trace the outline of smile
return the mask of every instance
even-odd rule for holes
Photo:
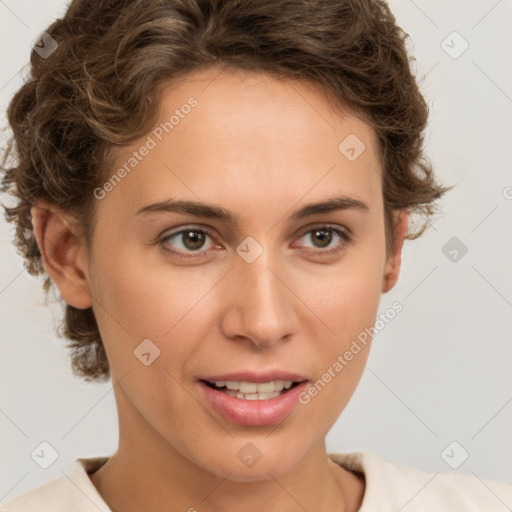
[[[207,385],[238,399],[251,400],[265,400],[277,397],[284,393],[289,389],[299,384],[298,382],[275,380],[270,382],[258,383],[243,381],[218,381],[213,383],[205,381]]]

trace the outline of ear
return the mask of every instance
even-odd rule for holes
[[[409,214],[404,210],[399,210],[398,213],[394,215],[395,225],[393,232],[393,246],[391,252],[388,257],[385,265],[382,288],[382,292],[386,293],[392,289],[398,280],[401,266],[401,256],[403,245],[408,229]]]
[[[92,306],[92,302],[89,290],[87,259],[87,249],[69,219],[59,208],[44,202],[40,202],[31,209],[33,229],[42,258],[42,262],[46,271],[59,290],[61,297],[66,303],[79,309],[86,309]]]

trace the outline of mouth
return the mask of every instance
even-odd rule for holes
[[[218,380],[220,377],[202,379],[198,379],[198,392],[206,407],[210,409],[230,422],[248,426],[266,426],[275,424],[283,421],[295,410],[299,403],[299,397],[309,385],[309,381],[297,376],[287,375],[288,380],[274,378],[267,376],[230,375],[231,378],[248,378],[253,380]]]
[[[294,381],[276,380],[260,383],[245,381],[214,381],[200,380],[206,385],[212,389],[226,394],[232,397],[245,400],[267,400],[279,397],[300,384],[305,381]]]

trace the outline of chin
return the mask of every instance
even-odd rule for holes
[[[258,452],[250,440],[246,443],[242,444],[242,450],[238,442],[236,450],[223,452],[223,454],[219,454],[219,458],[215,457],[202,466],[209,471],[209,472],[221,478],[226,478],[231,481],[242,482],[248,482],[269,481],[275,478],[279,478],[293,471],[301,462],[301,455],[306,455],[298,453],[297,449],[290,446],[280,450],[273,448],[262,448]],[[291,448],[292,454],[287,453]],[[263,440],[258,444],[263,445]]]

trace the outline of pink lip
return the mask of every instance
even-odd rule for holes
[[[247,400],[234,397],[210,387],[204,382],[200,380],[198,384],[201,393],[210,407],[216,412],[229,421],[242,425],[259,426],[273,425],[282,421],[292,412],[299,402],[298,398],[308,385],[307,381],[302,382],[276,397],[265,400]],[[286,378],[282,378],[283,374],[278,377],[273,378],[258,376],[258,381],[245,377],[241,378],[239,374],[231,374],[220,378],[215,376],[215,380],[245,380],[251,382],[266,382],[270,380],[291,380],[289,373]],[[254,373],[251,378],[255,378]]]
[[[213,383],[219,381],[243,381],[255,383],[260,383],[278,380],[297,382],[301,382],[308,379],[303,375],[286,372],[286,371],[275,370],[273,371],[268,371],[259,373],[248,371],[240,371],[232,373],[213,376],[209,376],[199,377],[199,380],[205,380]]]

